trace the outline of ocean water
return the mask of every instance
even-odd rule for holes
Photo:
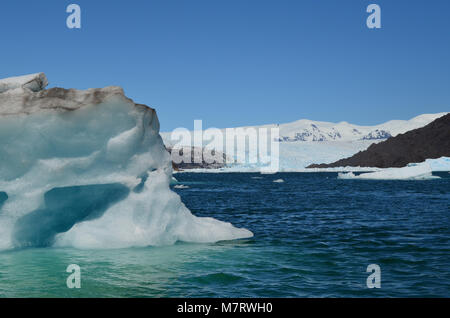
[[[207,244],[193,244],[179,243],[172,246],[122,249],[118,250],[81,250],[65,248],[34,248],[0,252],[0,296],[7,297],[337,297],[450,297],[450,173],[436,173],[442,179],[415,181],[337,180],[337,173],[283,173],[267,175],[241,173],[221,174],[177,174],[176,178],[189,189],[173,189],[180,194],[187,207],[197,216],[211,216],[251,230],[255,235],[253,239]],[[66,287],[67,267],[70,263],[81,266],[81,289],[70,289]],[[381,289],[369,289],[366,285],[368,264],[378,264],[381,270]],[[277,179],[284,179],[283,183],[273,183]]]

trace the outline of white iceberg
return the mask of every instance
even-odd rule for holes
[[[212,242],[251,237],[251,232],[211,218],[195,217],[185,206],[178,195],[169,188],[172,176],[172,165],[159,133],[159,123],[155,110],[143,105],[136,104],[125,96],[121,87],[111,87],[81,91],[56,88],[34,92],[45,83],[27,88],[36,75],[13,80],[2,81],[3,89],[10,88],[0,94],[0,159],[0,191],[2,198],[0,209],[0,249],[29,246],[71,246],[79,248],[120,248],[124,247],[173,244],[177,241],[196,242]],[[39,76],[39,81],[45,77]]]
[[[179,185],[175,185],[174,188],[177,189],[187,189],[190,187],[182,184],[177,184]]]
[[[401,168],[392,168],[384,169],[379,171],[367,173],[362,173],[356,176],[353,172],[345,173],[338,173],[338,179],[361,179],[384,180],[416,180],[435,179],[440,177],[432,176],[432,170],[429,164],[423,163],[412,166],[409,166]]]

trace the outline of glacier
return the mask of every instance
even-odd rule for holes
[[[420,180],[435,179],[439,179],[440,177],[432,175],[432,170],[431,166],[427,163],[422,163],[418,164],[415,164],[400,168],[389,168],[378,171],[366,173],[362,173],[356,176],[353,172],[343,173],[338,173],[338,179],[354,179],[377,180]]]
[[[353,155],[368,148],[371,144],[381,142],[392,136],[396,136],[405,132],[422,127],[447,114],[447,112],[432,114],[423,114],[407,120],[392,120],[375,126],[364,126],[343,122],[335,123],[303,119],[289,123],[239,127],[233,128],[237,132],[243,132],[250,128],[257,130],[261,128],[279,128],[279,170],[283,172],[344,171],[374,171],[380,169],[374,168],[344,167],[340,168],[310,169],[305,168],[314,163],[330,163]],[[248,160],[240,160],[235,155],[237,148],[228,153],[223,149],[216,149],[235,159],[236,163],[222,168],[212,169],[189,169],[189,172],[260,172],[263,164],[250,164]],[[173,140],[171,132],[163,132],[161,135],[167,147],[173,147],[177,141]],[[179,146],[193,146],[193,140],[183,140]],[[251,147],[256,148],[258,145],[249,145],[246,153],[247,159],[251,151]],[[245,139],[245,135],[238,135],[240,139]],[[220,130],[224,136],[226,128]],[[192,130],[190,136],[194,136]],[[207,149],[209,145],[204,145]]]
[[[57,88],[45,89],[48,83],[44,73],[0,80],[0,156],[2,163],[0,167],[0,249],[42,246],[67,246],[79,248],[121,248],[135,246],[169,245],[178,241],[204,243],[253,237],[250,231],[212,218],[194,216],[181,201],[180,197],[169,188],[172,178],[172,167],[169,153],[165,149],[159,130],[159,123],[155,109],[134,102],[125,96],[122,88],[114,86],[96,89],[81,90]]]
[[[426,159],[426,161],[425,162],[429,164],[431,166],[432,170],[437,172],[442,171],[450,171],[450,157],[440,157],[442,158],[432,159]]]

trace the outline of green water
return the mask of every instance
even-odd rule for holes
[[[178,174],[176,179],[191,188],[176,190],[193,213],[200,216],[211,216],[251,230],[256,235],[252,239],[212,244],[191,244],[181,243],[171,246],[121,249],[117,250],[81,250],[51,247],[14,250],[0,252],[0,296],[5,297],[296,297],[450,297],[450,173],[440,173],[441,179],[416,181],[338,180],[335,173],[314,173],[302,174],[286,173],[274,175],[240,174]],[[368,264],[378,264],[381,269],[381,289],[369,289],[366,284]],[[70,274],[65,271],[71,263],[81,267],[81,289],[69,289],[65,282]],[[281,177],[285,183],[272,183]]]

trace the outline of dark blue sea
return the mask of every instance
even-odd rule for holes
[[[190,187],[185,189],[174,189],[193,213],[199,216],[210,216],[251,230],[255,236],[250,239],[212,244],[193,244],[179,243],[173,246],[94,251],[59,248],[26,249],[0,252],[0,296],[19,297],[270,297],[450,297],[450,173],[436,173],[441,179],[414,181],[339,180],[336,173],[283,173],[268,175],[246,173],[210,174],[184,173],[174,175],[180,183]],[[68,289],[66,285],[66,265],[73,263],[79,264],[82,269],[82,289]],[[366,271],[368,264],[377,264],[380,269],[380,288],[368,288],[366,282],[369,275]],[[273,183],[277,179],[284,179],[282,183]]]

